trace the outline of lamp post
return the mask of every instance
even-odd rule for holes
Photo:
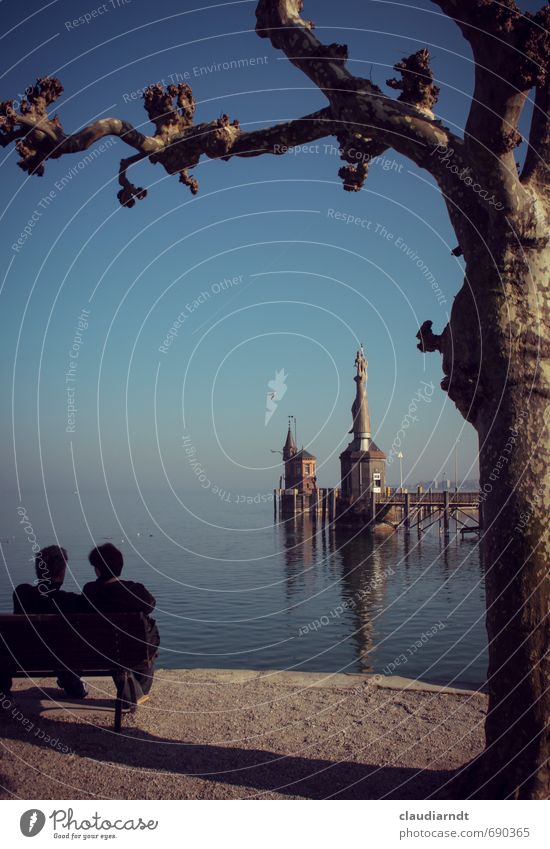
[[[458,491],[458,449],[459,437],[457,437],[455,444],[455,491]]]
[[[403,492],[403,478],[402,467],[403,453],[400,451],[397,456],[398,456],[399,461],[400,465],[400,491]]]

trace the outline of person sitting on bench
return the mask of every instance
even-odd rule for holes
[[[156,623],[150,616],[156,605],[156,601],[143,584],[120,579],[124,561],[122,553],[112,543],[106,543],[91,550],[88,560],[96,572],[97,580],[86,584],[82,591],[93,612],[109,614],[109,613],[140,612],[146,614],[149,622],[148,639],[150,650],[149,660],[138,668],[131,670],[132,682],[127,682],[122,693],[122,699],[129,704],[141,704],[146,701],[153,682],[154,666],[160,640]],[[115,684],[119,684],[117,676],[113,676]],[[131,683],[134,688],[134,698],[132,698]]]
[[[34,584],[21,584],[16,587],[13,594],[13,613],[18,614],[70,614],[87,612],[88,607],[84,598],[79,594],[62,590],[62,585],[65,578],[68,556],[65,549],[55,544],[40,550],[35,559],[35,568],[38,581]],[[65,669],[56,669],[58,687],[64,689],[68,698],[81,699],[85,698],[88,692],[87,684],[82,681],[78,672]],[[0,686],[4,693],[9,693],[12,685],[11,675],[1,675]]]

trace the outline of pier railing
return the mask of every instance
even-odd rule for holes
[[[400,490],[391,490],[388,492],[376,493],[376,503],[381,504],[390,503],[394,505],[404,506],[407,500],[411,507],[422,506],[437,506],[446,504],[463,507],[478,507],[480,498],[479,492],[468,492],[459,490],[437,491],[428,490],[421,492],[404,492]]]
[[[389,487],[380,492],[365,491],[365,497],[378,505],[383,505],[406,508],[409,510],[423,507],[444,508],[479,508],[480,494],[476,491],[449,490],[441,491],[428,490],[424,491],[408,491]],[[286,497],[288,503],[294,502],[294,511],[301,512],[307,507],[308,511],[320,512],[325,509],[327,504],[334,504],[339,497],[341,492],[340,488],[316,488],[307,493],[300,493],[298,489],[274,489],[274,504]]]

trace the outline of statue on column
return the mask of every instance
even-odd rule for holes
[[[364,376],[365,383],[367,379],[367,369],[368,363],[365,357],[364,352],[363,344],[361,343],[360,347],[357,352],[355,360],[355,363],[357,371],[357,376],[361,378]]]
[[[367,369],[368,363],[365,357],[362,342],[355,358],[356,374],[354,378],[356,385],[356,395],[352,407],[353,428],[349,432],[354,434],[355,438],[358,442],[357,447],[363,450],[368,450],[371,432],[370,419],[366,387],[367,377]]]

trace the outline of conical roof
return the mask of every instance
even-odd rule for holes
[[[296,451],[296,446],[292,432],[291,426],[289,424],[287,436],[284,448],[285,451]]]

